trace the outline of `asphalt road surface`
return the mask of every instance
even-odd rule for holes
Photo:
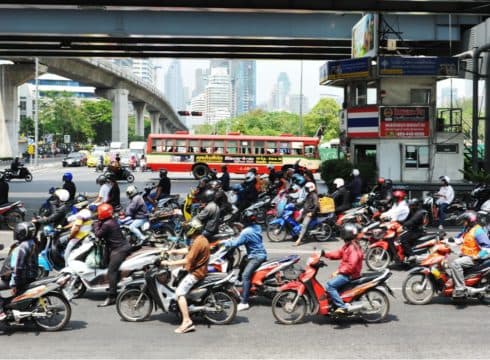
[[[90,293],[72,303],[72,315],[70,325],[64,330],[57,333],[40,332],[31,326],[19,328],[6,328],[0,325],[0,358],[12,359],[37,358],[210,358],[376,358],[490,358],[490,351],[488,329],[490,322],[490,307],[477,303],[456,306],[447,298],[436,298],[430,305],[416,306],[405,304],[399,287],[407,273],[402,269],[393,269],[393,275],[388,282],[395,292],[395,298],[390,298],[391,305],[388,318],[385,322],[377,324],[367,324],[360,320],[351,319],[339,321],[319,316],[309,316],[303,324],[287,326],[276,323],[268,300],[257,298],[251,300],[252,309],[240,313],[232,324],[225,326],[208,326],[204,320],[195,319],[197,331],[179,336],[172,331],[179,325],[176,316],[156,311],[148,321],[141,323],[129,323],[121,320],[114,307],[97,308],[97,304],[104,300],[105,293]],[[36,171],[33,182],[28,184],[17,181],[11,183],[11,200],[21,199],[31,211],[37,209],[46,197],[49,187],[60,184],[62,173],[67,170],[60,167]],[[341,242],[337,240],[324,244],[309,243],[299,248],[292,247],[292,242],[272,243],[264,238],[270,259],[298,252],[302,257],[302,264],[315,248],[333,249],[341,246]],[[96,192],[95,172],[83,168],[73,170],[79,191]],[[195,180],[175,180],[172,186],[173,192],[185,194]],[[330,261],[328,267],[320,270],[319,276],[323,284],[337,267],[337,262]],[[140,186],[157,175],[136,173],[136,186]],[[127,184],[120,183],[122,195]]]

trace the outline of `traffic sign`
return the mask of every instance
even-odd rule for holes
[[[64,135],[64,143],[69,143],[71,142],[71,138],[69,134],[68,135]]]
[[[31,145],[28,145],[27,150],[28,154],[30,155],[34,155],[35,151],[35,148],[33,144],[29,144]]]

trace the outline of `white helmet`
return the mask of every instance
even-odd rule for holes
[[[130,198],[134,197],[138,192],[138,191],[135,185],[131,185],[127,187],[126,192],[127,196]]]
[[[358,176],[360,175],[360,171],[357,169],[353,169],[352,171],[352,175],[354,176]]]
[[[248,183],[251,182],[255,179],[255,175],[253,173],[249,172],[246,174],[245,181],[246,182]]]
[[[84,220],[88,220],[88,219],[92,218],[92,214],[90,210],[86,208],[84,208],[77,214],[77,218]]]
[[[65,189],[59,189],[55,191],[54,194],[61,202],[65,202],[69,200],[70,196],[69,192]]]
[[[439,180],[442,181],[446,182],[449,186],[450,180],[451,179],[447,176],[440,176]]]
[[[314,183],[312,182],[307,182],[304,186],[305,188],[308,193],[312,192],[316,190],[316,187]]]
[[[333,182],[334,186],[335,184],[337,188],[339,188],[343,186],[344,186],[344,180],[341,178],[336,178]]]

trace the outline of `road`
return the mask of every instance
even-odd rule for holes
[[[277,324],[272,314],[269,301],[257,298],[251,300],[252,306],[250,310],[239,313],[234,323],[227,326],[208,326],[204,321],[196,320],[197,332],[177,336],[173,331],[178,325],[175,316],[154,312],[149,321],[142,323],[128,323],[121,320],[114,307],[100,308],[95,306],[105,298],[105,293],[91,293],[74,301],[71,321],[67,329],[58,333],[44,333],[30,327],[10,329],[0,328],[1,349],[0,358],[12,359],[29,358],[239,358],[460,358],[490,358],[490,348],[488,344],[489,307],[478,303],[457,306],[448,299],[438,297],[431,305],[413,306],[404,303],[400,288],[406,274],[403,269],[393,269],[393,275],[388,282],[395,292],[395,298],[390,298],[391,306],[387,321],[379,324],[367,324],[359,320],[334,321],[328,318],[316,316],[308,317],[303,324],[288,326]],[[21,198],[30,210],[37,209],[44,198],[49,187],[60,184],[62,173],[67,170],[57,167],[37,171],[31,184],[16,182],[11,183],[12,199]],[[341,241],[337,240],[322,245],[310,243],[298,248],[291,247],[292,242],[270,243],[265,239],[270,258],[296,253],[302,255],[302,264],[315,248],[333,249],[341,246]],[[81,169],[74,169],[74,176],[80,191],[95,192],[97,188],[95,184],[96,173]],[[185,193],[194,180],[175,180],[172,186],[175,192]],[[330,261],[327,268],[320,270],[319,278],[324,282],[337,267],[337,262]],[[141,186],[156,174],[136,174],[136,185]],[[121,184],[122,194],[127,184]]]

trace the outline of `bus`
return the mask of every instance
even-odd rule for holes
[[[174,134],[149,134],[147,141],[147,165],[153,172],[164,168],[169,171],[184,172],[192,172],[196,180],[208,174],[211,169],[221,172],[221,165],[226,165],[230,173],[245,174],[250,168],[255,168],[260,172],[266,172],[269,164],[274,165],[276,170],[283,170],[294,165],[299,159],[301,165],[306,167],[315,173],[318,169],[320,164],[318,149],[319,139],[315,137],[297,137],[290,134],[284,134],[280,136],[260,136],[242,135],[238,133],[229,133],[225,135],[191,135],[185,131],[178,131]]]

